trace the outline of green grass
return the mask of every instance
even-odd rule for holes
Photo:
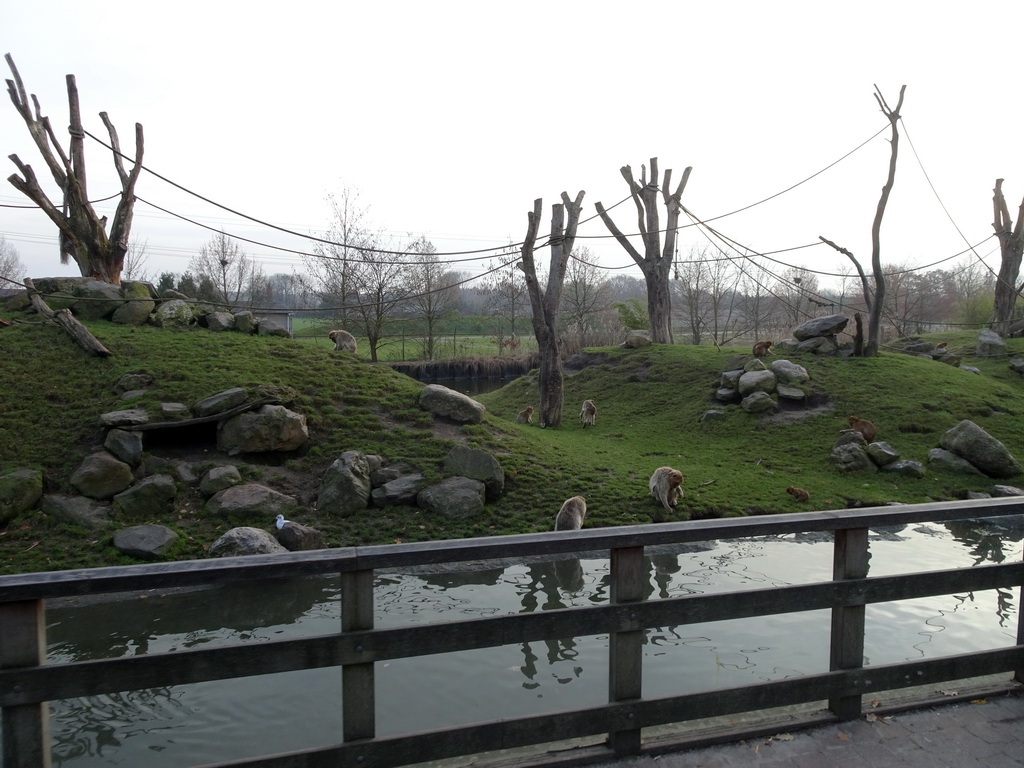
[[[415,403],[422,385],[381,365],[371,365],[325,347],[283,338],[125,327],[99,321],[89,326],[114,355],[106,360],[88,357],[56,328],[22,323],[0,331],[5,358],[0,372],[0,473],[28,467],[44,470],[47,493],[73,494],[69,479],[82,457],[103,444],[98,415],[129,406],[156,410],[162,402],[191,403],[232,386],[286,385],[296,393],[291,407],[307,416],[311,437],[307,449],[287,458],[245,457],[244,475],[297,497],[305,510],[292,518],[323,530],[329,547],[548,531],[563,500],[578,493],[588,500],[587,528],[649,522],[657,508],[646,483],[654,468],[667,464],[684,472],[686,494],[675,519],[845,508],[852,503],[917,502],[962,498],[968,490],[989,490],[993,480],[930,471],[921,480],[883,473],[839,475],[828,461],[829,451],[851,412],[876,423],[879,434],[906,458],[923,462],[944,432],[964,418],[974,420],[1019,456],[1024,452],[1024,381],[1008,369],[1006,360],[963,359],[983,370],[981,377],[931,360],[889,353],[873,359],[792,358],[810,371],[809,391],[827,398],[833,410],[793,421],[776,423],[715,403],[712,396],[727,359],[746,350],[681,346],[594,350],[600,361],[566,378],[563,426],[555,430],[514,423],[519,409],[537,402],[535,372],[479,399],[489,408],[483,424],[441,429]],[[484,448],[496,454],[506,473],[506,494],[472,521],[451,521],[412,507],[369,509],[341,520],[313,510],[320,476],[344,450],[358,450],[441,477],[444,455],[457,440]],[[17,517],[0,531],[0,571],[8,573],[127,563],[109,543],[113,530],[89,531],[58,524],[36,510]],[[116,520],[116,527],[145,522],[166,524],[182,535],[173,559],[199,558],[229,524],[206,517],[197,488],[181,484],[177,511],[168,519]],[[152,373],[157,383],[145,397],[126,404],[112,389],[121,374],[140,371]],[[582,430],[578,418],[579,404],[589,397],[598,403],[597,426]],[[212,445],[193,459],[199,473],[220,460]],[[809,489],[812,502],[799,505],[784,492],[789,484]],[[973,349],[974,333],[945,335],[952,348]],[[724,418],[700,424],[700,416],[711,407],[727,411]],[[163,451],[153,447],[146,458],[151,468],[159,465]],[[269,520],[239,520],[230,524],[268,528]],[[1012,353],[1024,355],[1024,340],[1009,340]]]

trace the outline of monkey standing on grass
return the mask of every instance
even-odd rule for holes
[[[344,330],[333,330],[328,334],[328,338],[335,343],[335,351],[347,351],[356,354],[357,346],[356,340],[352,334]]]
[[[531,424],[533,420],[534,406],[528,406],[518,413],[517,422],[521,424]]]
[[[577,530],[581,529],[586,515],[586,503],[584,497],[580,496],[574,496],[565,501],[556,517],[555,526],[555,531],[568,530]]]
[[[583,428],[589,425],[594,427],[596,424],[596,405],[593,400],[588,399],[583,402],[580,414],[580,417]]]
[[[668,513],[672,512],[679,499],[683,497],[685,491],[680,487],[685,478],[681,472],[665,465],[655,470],[649,481],[650,494],[657,499]],[[659,513],[653,517],[656,523],[664,520],[663,516]]]

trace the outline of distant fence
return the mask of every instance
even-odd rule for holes
[[[577,763],[639,753],[647,749],[641,729],[698,719],[824,701],[829,709],[788,727],[859,717],[864,695],[1001,673],[1024,682],[1024,614],[1019,606],[1016,645],[911,662],[863,667],[867,604],[1023,585],[1024,563],[1016,562],[879,577],[868,576],[868,532],[871,527],[1024,514],[1024,499],[999,499],[604,528],[535,534],[31,574],[0,577],[0,693],[4,768],[46,768],[51,765],[47,702],[70,698],[314,668],[342,668],[342,725],[336,745],[216,764],[238,768],[320,768],[328,766],[396,766],[606,734],[603,744],[581,748],[573,755]],[[45,663],[45,599],[160,588],[205,586],[340,573],[341,617],[339,632],[324,636],[71,663]],[[478,724],[379,738],[375,713],[375,663],[415,656],[430,665],[430,655],[536,641],[607,634],[609,638],[608,703],[578,710],[511,719],[492,719],[482,710]],[[607,604],[386,629],[374,629],[374,571],[501,558],[562,558],[603,551],[610,552],[610,598]],[[649,699],[641,692],[644,632],[650,628],[811,611],[831,610],[830,671],[776,681]],[[646,547],[712,540],[825,531],[834,532],[833,579],[791,586],[644,600],[647,576],[643,560]]]

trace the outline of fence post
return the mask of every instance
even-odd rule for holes
[[[2,713],[2,731],[3,735],[2,764],[5,768],[51,768],[49,717],[47,701],[19,706],[5,707]],[[45,636],[44,603],[41,599],[0,604],[0,668],[7,669],[39,666],[45,662]]]
[[[863,667],[866,605],[838,605],[832,609],[831,626],[830,671]],[[833,580],[863,579],[867,577],[869,560],[867,528],[835,530],[833,566]],[[853,720],[860,716],[862,709],[862,695],[854,694],[829,698],[829,709],[842,720]]]
[[[361,739],[369,739],[375,737],[375,695],[374,664],[370,662],[363,664],[342,665],[342,694],[343,738],[345,742]],[[373,629],[373,569],[345,572],[341,573],[341,632]]]
[[[642,657],[644,629],[612,632],[609,639],[609,701],[639,700],[642,695]],[[610,603],[628,603],[641,601],[644,596],[645,576],[643,546],[612,549],[610,555],[611,582],[610,589]],[[609,734],[609,745],[616,755],[637,754],[641,746],[641,729],[637,728],[615,731]]]

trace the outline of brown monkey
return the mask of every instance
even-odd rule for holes
[[[328,334],[328,338],[335,343],[335,351],[347,351],[356,354],[357,346],[356,340],[352,334],[344,330],[333,330]]]
[[[580,414],[580,417],[583,428],[589,425],[594,427],[596,424],[596,414],[597,412],[596,405],[593,400],[588,399],[583,402]]]
[[[770,354],[775,354],[771,350],[773,342],[769,340],[764,341],[759,341],[754,344],[752,349],[752,353],[756,358],[760,358]]]
[[[574,496],[565,501],[556,517],[555,526],[555,531],[568,530],[577,530],[581,529],[586,515],[586,502],[583,496]]]
[[[809,501],[810,497],[809,492],[804,489],[791,486],[786,489],[786,490],[796,501],[801,502]]]
[[[946,349],[947,347],[948,342],[943,341],[935,345],[935,349]]]
[[[875,427],[872,422],[857,417],[853,415],[848,415],[848,422],[853,429],[861,433],[866,442],[870,443],[874,441],[877,433]]]
[[[649,481],[649,491],[662,505],[667,512],[671,513],[677,502],[684,494],[681,484],[684,480],[684,474],[666,465],[655,470]],[[657,522],[660,517],[660,513],[655,519]]]
[[[523,424],[531,424],[533,420],[534,406],[528,406],[518,413],[517,422]]]

